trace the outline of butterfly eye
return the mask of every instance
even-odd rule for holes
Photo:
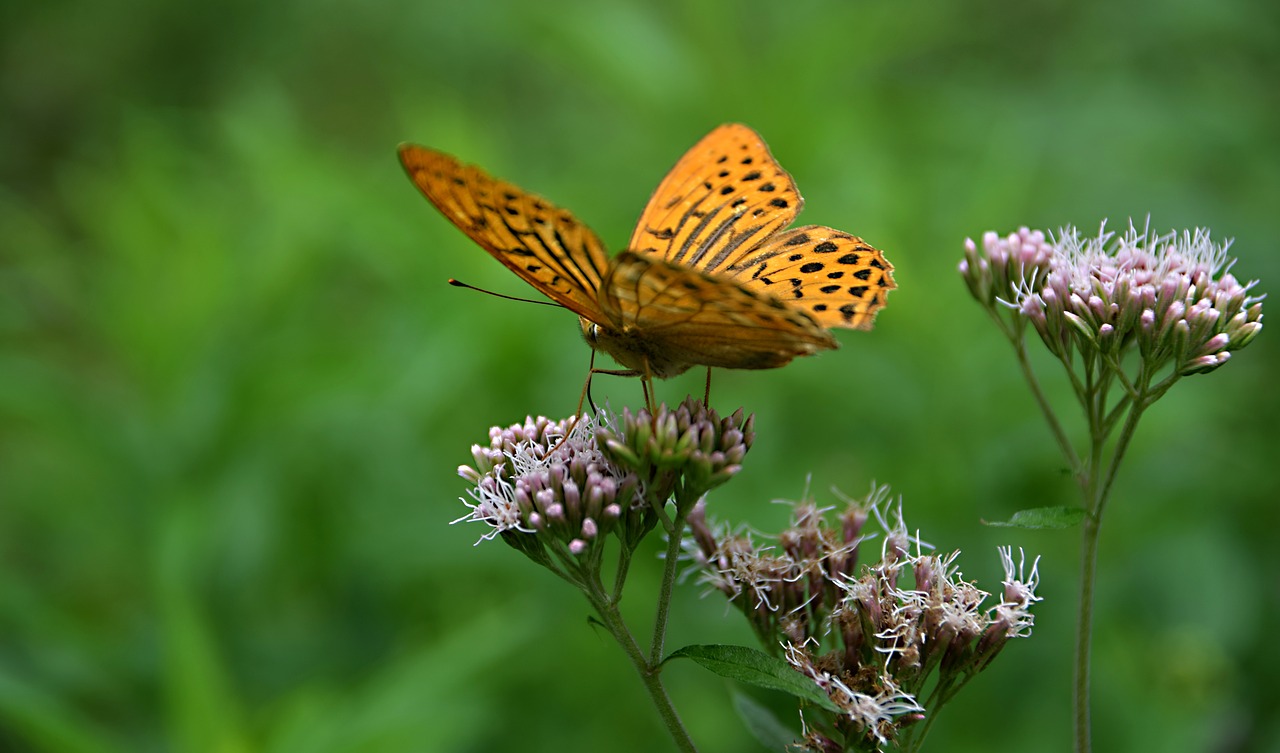
[[[593,346],[598,343],[600,331],[600,326],[585,318],[580,317],[580,326],[584,338],[589,344]]]

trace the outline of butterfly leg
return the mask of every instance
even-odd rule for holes
[[[589,371],[586,384],[584,386],[583,398],[580,399],[578,408],[580,412],[584,400],[589,403],[593,412],[598,410],[595,405],[590,394],[590,388],[592,384],[592,377],[596,374],[603,374],[612,376],[631,377],[641,377],[642,385],[645,389],[646,408],[651,406],[645,372],[633,369],[621,370],[596,368],[592,367]]]
[[[709,408],[709,398],[711,382],[711,368],[709,365],[706,369],[706,378],[704,398],[704,407]]]
[[[654,427],[656,432],[656,423],[657,413],[655,403],[656,396],[648,361],[647,356],[644,360],[644,367],[642,375],[641,373],[642,389],[648,410],[654,423]]]
[[[589,403],[593,414],[598,412],[590,396],[590,389],[593,375],[597,372],[594,366],[595,351],[592,349],[589,364],[589,369],[580,398],[575,411],[573,420],[569,428],[561,439],[548,453],[549,455],[557,450],[564,443],[575,428],[582,415],[582,410],[584,402]]]

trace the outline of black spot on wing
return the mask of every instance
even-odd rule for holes
[[[860,313],[858,305],[850,303],[840,307],[839,311],[846,322],[850,322]]]

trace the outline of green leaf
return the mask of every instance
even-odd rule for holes
[[[752,648],[733,645],[690,645],[677,650],[670,654],[667,660],[678,658],[688,658],[716,674],[729,679],[768,689],[781,691],[829,710],[839,712],[839,710],[826,694],[810,679],[797,671],[784,661]]]
[[[788,750],[800,737],[799,733],[789,727],[776,717],[773,711],[746,693],[739,690],[732,690],[731,696],[735,710],[748,730],[763,747],[772,751]]]
[[[1079,507],[1056,506],[1030,509],[1015,512],[1008,521],[995,522],[983,520],[983,524],[994,527],[1006,527],[1028,529],[1061,529],[1074,527],[1082,521],[1085,515],[1084,509]]]

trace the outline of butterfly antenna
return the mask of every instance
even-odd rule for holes
[[[498,293],[471,285],[455,279],[449,278],[448,284],[455,287],[468,289],[496,297],[513,301],[537,304],[563,308],[561,304],[550,301],[522,298]]]

